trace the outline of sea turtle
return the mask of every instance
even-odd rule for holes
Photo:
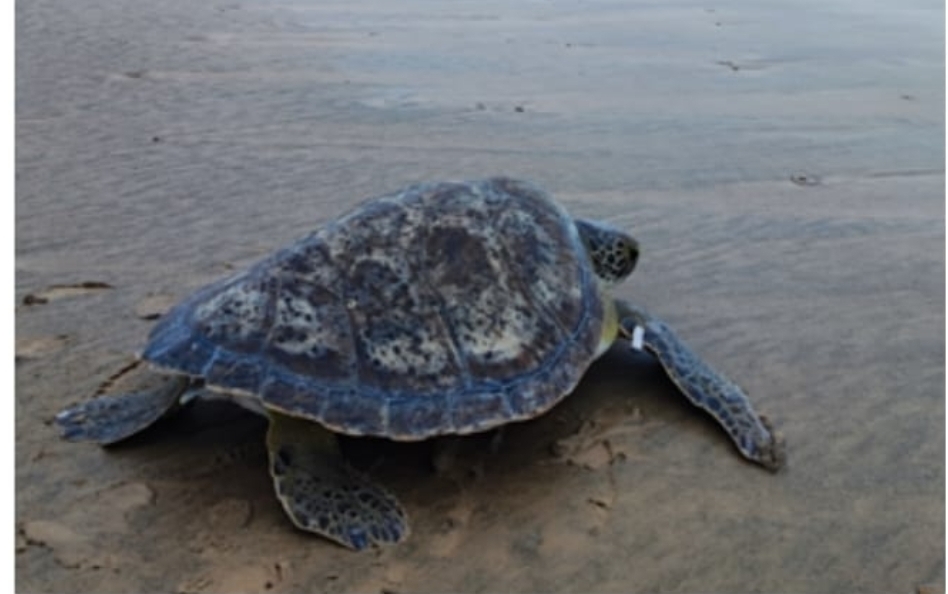
[[[194,397],[228,398],[270,419],[266,445],[276,494],[295,525],[355,549],[403,540],[409,532],[406,516],[395,497],[346,464],[339,453],[336,434],[383,437],[401,441],[478,432],[541,415],[574,389],[592,362],[620,337],[653,353],[684,395],[719,421],[744,456],[774,471],[784,462],[782,439],[755,413],[741,389],[702,363],[663,322],[609,295],[608,287],[630,275],[637,261],[638,245],[630,235],[604,224],[574,218],[536,186],[512,179],[496,178],[471,182],[421,184],[370,201],[242,272],[201,289],[170,310],[154,327],[140,359],[169,377],[159,389],[95,398],[57,414],[64,438],[110,444],[135,434]]]

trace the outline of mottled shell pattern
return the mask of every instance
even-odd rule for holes
[[[501,178],[473,182],[418,185],[370,201],[239,274],[206,287],[172,309],[154,328],[142,357],[159,368],[204,379],[208,389],[258,398],[264,407],[318,422],[339,433],[415,440],[441,434],[465,434],[540,415],[572,390],[597,354],[603,327],[604,300],[570,216],[539,189],[524,182]]]

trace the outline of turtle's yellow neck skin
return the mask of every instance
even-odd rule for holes
[[[620,327],[619,318],[615,301],[608,290],[604,283],[600,282],[599,293],[603,304],[604,310],[602,332],[595,356],[597,358],[604,354],[611,346],[618,335]]]

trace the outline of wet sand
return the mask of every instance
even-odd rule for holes
[[[783,2],[780,10],[750,2],[399,2],[126,2],[37,0],[17,3],[16,402],[16,581],[18,591],[174,592],[649,591],[678,592],[943,592],[945,568],[945,386],[944,9],[938,2]],[[425,445],[348,443],[350,457],[399,494],[412,518],[412,536],[405,545],[357,555],[293,529],[280,508],[267,475],[262,420],[226,405],[196,406],[118,448],[60,442],[51,418],[63,407],[89,396],[141,346],[155,316],[170,302],[300,236],[364,198],[419,180],[471,178],[503,173],[541,183],[578,215],[604,219],[634,231],[644,248],[639,268],[618,293],[664,317],[708,360],[740,382],[787,436],[790,466],[775,476],[742,461],[719,428],[685,404],[650,360],[616,351],[594,366],[577,392],[540,420],[511,427],[495,455],[481,437],[467,440],[451,473],[431,473]]]

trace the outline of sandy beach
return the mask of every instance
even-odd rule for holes
[[[16,588],[23,592],[864,592],[943,593],[945,570],[945,155],[944,4],[930,0],[732,2],[549,1],[503,2],[222,0],[210,3],[35,0],[16,4]],[[412,537],[402,545],[357,554],[294,529],[282,512],[268,475],[263,419],[224,403],[200,403],[120,446],[108,449],[61,441],[52,419],[60,409],[89,397],[142,346],[156,316],[194,289],[250,264],[370,197],[422,180],[478,178],[498,174],[529,179],[549,190],[576,215],[608,221],[633,232],[643,247],[639,267],[616,294],[663,316],[704,358],[740,383],[787,437],[789,464],[774,475],[741,460],[722,430],[677,394],[654,361],[616,350],[594,365],[576,392],[542,418],[510,427],[495,454],[481,435],[465,441],[451,474],[431,472],[429,446],[352,440],[346,450],[354,463],[397,492],[412,518]]]

